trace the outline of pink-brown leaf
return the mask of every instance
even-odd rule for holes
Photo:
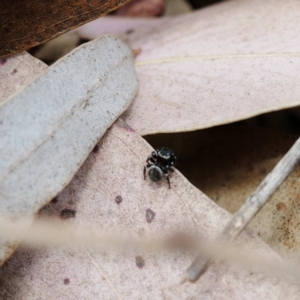
[[[298,42],[298,34],[300,27],[298,4],[295,0],[287,1],[236,1],[228,2],[193,13],[171,19],[158,30],[154,30],[149,34],[141,36],[137,31],[127,38],[133,48],[141,48],[141,53],[136,59],[136,66],[140,82],[139,94],[124,116],[126,122],[142,134],[194,130],[245,119],[262,113],[300,105],[298,77],[300,73],[300,60]]]
[[[36,59],[26,52],[24,52],[9,58],[5,58],[0,60],[0,102],[4,101],[4,100],[10,96],[20,88],[30,82],[36,76],[46,69],[47,65],[40,61],[41,60]]]
[[[103,254],[83,246],[83,250],[46,249],[31,251],[20,248],[1,270],[2,287],[0,295],[6,299],[77,299],[137,299],[182,299],[201,298],[218,299],[222,298],[233,299],[272,299],[281,292],[287,299],[298,299],[300,294],[298,287],[288,284],[274,276],[266,276],[226,265],[214,265],[197,283],[180,285],[179,281],[195,254],[190,253],[169,253],[151,254],[147,252],[126,253],[114,251]],[[156,183],[143,179],[143,167],[146,159],[152,149],[145,141],[122,121],[118,121],[104,137],[68,187],[59,195],[58,199],[43,210],[40,215],[63,221],[72,232],[77,226],[85,227],[90,223],[102,229],[114,229],[117,234],[120,230],[138,234],[140,236],[165,237],[172,233],[181,232],[191,233],[206,239],[214,238],[231,216],[219,207],[193,186],[177,171],[171,175],[172,190],[168,189],[166,181]],[[248,232],[244,232],[240,240],[248,250],[254,249],[269,257],[277,257],[268,247]]]
[[[299,105],[300,87],[298,81],[300,70],[299,42],[300,22],[298,1],[294,0],[282,1],[278,0],[254,1],[230,1],[181,16],[157,19],[159,27],[154,25],[155,20],[145,20],[145,25],[141,25],[141,20],[136,20],[136,26],[131,22],[131,28],[135,31],[122,37],[135,49],[142,49],[136,59],[136,67],[140,83],[139,94],[129,109],[124,114],[125,121],[141,134],[195,130],[245,119],[263,113]],[[122,33],[122,27],[119,23],[118,30]],[[129,23],[125,20],[121,20],[125,24]]]

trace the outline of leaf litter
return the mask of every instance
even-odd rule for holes
[[[51,248],[38,250],[19,248],[1,270],[1,296],[7,299],[39,299],[69,299],[71,294],[78,298],[93,299],[100,297],[107,299],[188,299],[192,297],[242,299],[265,298],[273,298],[280,293],[290,300],[299,298],[299,290],[297,285],[289,284],[274,275],[264,275],[224,264],[214,265],[197,283],[180,285],[179,280],[196,253],[187,252],[163,253],[155,254],[144,251],[133,253],[121,251],[100,252],[82,245],[82,248],[66,249],[55,249]],[[172,175],[172,189],[168,189],[165,181],[157,183],[143,179],[143,167],[146,159],[152,149],[139,135],[119,120],[105,135],[98,145],[100,151],[92,153],[72,181],[58,197],[56,203],[51,203],[41,211],[39,217],[63,223],[71,231],[92,224],[102,230],[126,231],[141,237],[149,236],[162,238],[174,233],[182,232],[192,234],[208,240],[213,239],[229,220],[230,215],[193,186],[176,170]],[[275,253],[246,229],[238,240],[248,252],[256,250],[264,256],[277,258]],[[76,217],[61,221],[60,215],[63,209],[76,210]],[[148,209],[155,213],[155,218],[149,223],[146,216]],[[115,199],[122,196],[122,202],[118,204]],[[256,287],[259,280],[259,289]]]
[[[157,120],[159,124],[159,122],[162,124],[164,123],[159,121],[162,121],[160,120],[162,119],[157,118],[156,122]],[[150,117],[151,115],[151,114],[154,112],[150,112]],[[181,117],[179,114],[179,119]],[[158,124],[154,124],[155,126]],[[143,48],[142,53],[144,50]],[[287,57],[290,55],[285,56]],[[144,111],[144,109],[141,110]],[[186,129],[187,128],[183,129],[186,130]],[[157,117],[157,114],[156,115]]]
[[[0,217],[18,226],[18,216],[28,217],[32,219],[37,211],[54,197],[67,185],[100,138],[116,119],[130,104],[137,91],[138,84],[133,64],[133,55],[131,49],[116,37],[105,36],[78,48],[49,68],[45,70],[43,74],[10,98],[6,99],[0,107],[0,138],[1,142],[0,187]],[[19,241],[1,241],[0,256],[0,262],[4,262],[15,248]]]
[[[192,156],[183,163],[183,172],[187,178],[219,205],[233,214],[238,210],[247,197],[251,195],[261,181],[273,168],[296,140],[299,136],[274,130],[258,128],[229,127],[212,129],[204,133],[199,132],[196,139],[195,136],[185,137],[185,146],[192,142],[197,156]],[[249,225],[249,228],[281,255],[285,258],[299,260],[298,255],[300,249],[299,230],[299,178],[299,166],[287,179]],[[174,136],[172,139],[180,143],[180,138]],[[197,146],[195,140],[202,141]],[[202,172],[197,172],[200,168]]]
[[[54,0],[50,2],[42,2],[34,0],[20,1],[11,2],[10,0],[2,0],[0,3],[1,19],[0,34],[1,38],[0,43],[0,58],[7,57],[35,46],[71,30],[85,23],[104,15],[117,8],[130,0],[109,0],[104,2],[94,1],[71,0],[66,2],[59,0]]]
[[[167,17],[150,20],[138,18],[137,20],[108,18],[97,21],[100,26],[88,24],[82,29],[78,29],[81,36],[95,37],[106,31],[117,33],[134,49],[141,49],[141,53],[136,58],[136,67],[140,83],[139,93],[128,110],[122,116],[129,125],[142,135],[166,132],[180,132],[206,128],[238,121],[271,111],[298,106],[300,89],[297,78],[300,72],[300,56],[298,44],[298,27],[300,27],[298,4],[297,0],[279,1],[255,1],[227,1],[195,12],[173,17]]]

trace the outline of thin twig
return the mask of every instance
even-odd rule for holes
[[[37,220],[32,224],[31,228],[27,230],[28,219],[20,217],[12,216],[12,218],[18,220],[18,225],[9,223],[5,220],[0,220],[0,239],[14,239],[21,240],[21,244],[27,247],[58,247],[62,246],[65,249],[73,250],[82,245],[89,249],[98,250],[100,256],[103,249],[106,252],[111,250],[120,252],[124,251],[133,251],[135,254],[137,250],[146,251],[152,254],[168,250],[171,256],[172,251],[178,251],[178,249],[187,249],[201,252],[203,258],[209,259],[212,255],[216,259],[240,266],[256,272],[263,272],[274,275],[275,273],[285,276],[281,279],[300,281],[300,267],[297,261],[283,261],[273,256],[269,258],[254,251],[250,253],[243,248],[228,244],[222,247],[215,242],[204,241],[198,239],[193,236],[182,236],[178,241],[178,235],[160,239],[157,237],[145,236],[141,239],[138,234],[128,234],[128,231],[124,232],[116,232],[115,228],[107,228],[101,231],[95,224],[88,223],[82,224],[78,227],[67,228],[64,223],[49,221]]]
[[[218,245],[224,245],[233,241],[249,223],[264,205],[265,205],[272,195],[295,168],[298,164],[300,160],[300,139],[298,139],[292,147],[260,184],[254,193],[246,201],[239,211],[234,214],[231,220],[217,239]],[[199,279],[199,278],[206,270],[213,261],[214,257],[213,255],[209,258],[203,259],[203,255],[199,254],[188,269],[187,272],[187,280],[193,282]]]

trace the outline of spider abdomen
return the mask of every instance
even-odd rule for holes
[[[148,174],[149,178],[153,181],[155,182],[161,180],[163,176],[163,174],[162,170],[159,166],[155,165],[152,165],[149,169]]]

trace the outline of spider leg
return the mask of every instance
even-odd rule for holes
[[[144,165],[144,171],[143,172],[144,176],[144,180],[146,180],[146,168],[148,168],[152,165],[148,163],[145,167]]]
[[[167,165],[168,166],[161,167],[162,171],[164,172],[165,178],[166,178],[168,183],[169,189],[171,189],[170,179],[169,176],[168,171],[174,172],[174,171],[171,167]]]
[[[149,164],[149,162],[154,163],[155,163],[155,161],[153,157],[150,156],[148,157],[146,162]]]
[[[145,167],[144,165],[144,170],[143,172],[144,176],[144,180],[146,180],[146,168],[149,168],[153,163],[154,165],[155,161],[153,157],[149,156],[146,161],[147,165]]]
[[[168,173],[165,173],[165,177],[166,177],[168,184],[170,190],[171,188],[170,182],[169,175]]]
[[[152,152],[152,157],[157,158],[157,153],[159,150],[158,148],[157,150]]]
[[[169,189],[171,189],[170,181],[169,177],[168,170],[170,170],[170,167],[168,166],[164,167],[161,168],[164,173],[165,177],[166,178],[168,183]]]

